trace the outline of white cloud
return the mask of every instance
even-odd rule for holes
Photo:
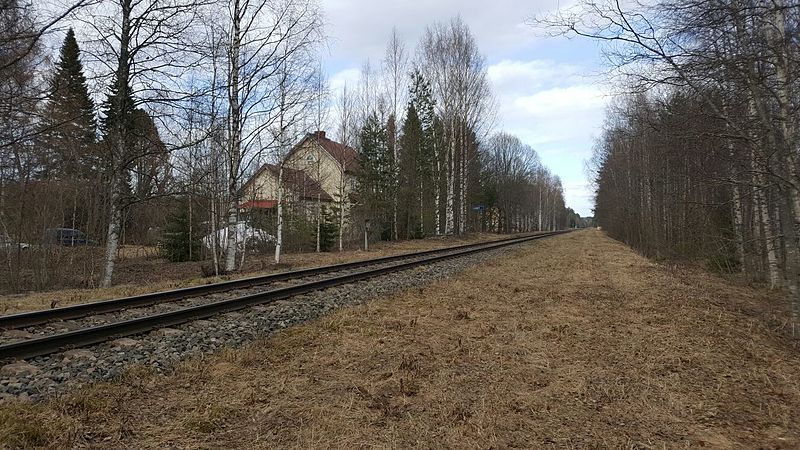
[[[557,63],[551,60],[542,60],[522,61],[505,59],[488,67],[488,75],[495,89],[507,94],[529,92],[533,89],[538,89],[560,83],[582,79],[579,66],[569,64]]]
[[[518,127],[518,132],[529,136],[533,144],[567,144],[571,142],[580,141],[588,145],[580,149],[561,147],[561,151],[584,153],[590,151],[590,145],[602,122],[603,115],[609,98],[599,86],[582,84],[570,86],[553,88],[537,92],[531,95],[516,97],[502,112],[508,126]]]
[[[322,4],[329,24],[329,33],[334,40],[331,45],[333,56],[358,63],[368,58],[376,62],[383,57],[385,44],[391,32],[392,27],[396,27],[412,53],[419,38],[424,33],[425,27],[435,22],[445,22],[458,15],[470,26],[483,52],[490,56],[516,50],[523,44],[529,43],[535,39],[534,31],[526,22],[531,16],[552,11],[564,4],[558,0],[493,0],[489,6],[485,0],[398,1],[392,2],[369,0],[323,0]]]
[[[539,119],[550,118],[554,115],[574,117],[575,113],[592,112],[605,108],[607,100],[605,92],[597,86],[584,84],[554,88],[537,92],[532,95],[519,97],[515,100],[514,105],[520,112]]]
[[[498,100],[501,120],[504,129],[519,136],[528,143],[537,147],[543,144],[564,144],[583,142],[583,149],[562,147],[562,151],[589,152],[593,138],[602,123],[603,114],[610,98],[604,87],[590,82],[582,76],[580,67],[535,60],[525,62],[504,61],[490,67],[489,71]],[[549,147],[538,149],[540,153],[553,150]]]
[[[594,199],[594,194],[590,185],[585,183],[567,183],[563,185],[565,194],[565,199],[567,206],[572,208],[582,216],[586,217],[592,215],[592,211]]]
[[[516,135],[536,149],[545,165],[562,178],[567,204],[583,215],[591,214],[593,194],[584,174],[583,161],[590,156],[593,139],[599,132],[610,96],[603,85],[593,83],[584,74],[589,70],[579,65],[540,59],[522,60],[506,59],[490,66],[488,70],[498,100],[501,129]]]
[[[339,71],[329,77],[329,86],[332,92],[339,92],[345,85],[349,86],[349,89],[354,89],[358,82],[360,75],[360,70],[356,68],[348,68]]]

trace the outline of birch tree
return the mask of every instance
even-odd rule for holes
[[[345,84],[337,97],[335,106],[338,126],[338,136],[339,142],[346,146],[356,146],[358,130],[357,119],[358,114],[357,109],[357,99],[354,93]],[[337,188],[337,192],[333,194],[337,205],[338,233],[338,250],[343,252],[344,228],[349,201],[346,195],[345,177],[341,176]],[[343,175],[347,169],[345,165],[347,162],[343,160],[341,168]]]
[[[283,240],[283,210],[284,193],[283,176],[285,163],[293,142],[297,141],[309,124],[315,123],[315,101],[318,95],[318,73],[314,66],[318,30],[310,29],[308,33],[282,41],[283,52],[280,62],[278,77],[277,127],[274,132],[277,143],[275,158],[279,167],[278,186],[276,243],[275,248],[275,263],[279,265]]]
[[[404,84],[407,74],[408,62],[405,47],[398,34],[397,28],[393,28],[391,36],[387,45],[385,56],[383,62],[383,68],[391,104],[390,116],[391,126],[388,145],[392,149],[393,157],[392,214],[392,234],[394,239],[398,239],[398,200],[399,142],[399,123],[403,122],[400,113],[400,108],[403,103]]]
[[[106,237],[105,261],[101,285],[106,286],[111,284],[120,239],[123,211],[131,202],[143,200],[126,197],[126,191],[131,171],[138,160],[148,156],[147,150],[143,155],[134,151],[138,131],[135,126],[137,107],[146,101],[168,105],[183,97],[180,81],[181,72],[196,66],[197,58],[189,48],[187,38],[196,17],[197,9],[203,7],[199,1],[185,2],[181,0],[157,1],[115,0],[111,2],[99,4],[92,13],[93,21],[83,21],[91,29],[88,54],[93,58],[101,73],[111,79],[111,87],[104,109],[103,120],[106,176],[108,189],[109,216]]]
[[[228,60],[227,88],[228,110],[227,149],[228,171],[227,248],[225,258],[225,271],[235,270],[239,195],[239,190],[244,173],[252,172],[254,163],[259,160],[266,149],[286,147],[286,130],[293,124],[288,119],[283,97],[286,93],[285,76],[289,66],[294,68],[290,61],[322,42],[322,24],[317,4],[312,0],[234,0],[229,4],[226,31],[228,38],[227,56]],[[278,133],[267,133],[277,129]]]
[[[492,124],[493,104],[484,60],[469,29],[460,18],[454,18],[447,24],[436,24],[427,28],[420,45],[420,67],[431,84],[436,100],[438,114],[443,122],[447,147],[444,153],[445,181],[445,234],[461,233],[465,232],[468,197],[471,182],[469,166],[475,160],[476,152],[469,142],[486,133]]]

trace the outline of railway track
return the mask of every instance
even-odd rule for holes
[[[559,231],[426,251],[260,276],[130,297],[5,316],[0,316],[0,329],[22,329],[33,334],[32,338],[10,342],[0,343],[0,361],[30,358],[146,332],[261,304],[265,304],[319,290],[351,283],[435,262],[539,239],[563,233]],[[219,299],[218,294],[224,294],[227,298]],[[71,325],[65,332],[63,324]]]

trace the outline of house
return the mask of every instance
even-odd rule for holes
[[[241,191],[242,195],[240,209],[271,209],[277,205],[278,191],[278,182],[280,175],[280,167],[272,164],[265,164],[246,182]],[[333,202],[333,198],[321,187],[319,182],[310,177],[303,171],[284,166],[282,176],[284,191],[283,195],[287,202],[321,202],[328,203]]]
[[[287,202],[336,204],[348,208],[356,188],[356,174],[360,169],[358,154],[354,149],[327,138],[323,130],[308,134],[290,150],[284,159],[283,180],[284,194]],[[241,188],[241,209],[270,209],[277,206],[279,167],[272,164],[264,164]]]
[[[338,201],[350,202],[351,195],[356,189],[356,175],[360,169],[358,152],[352,148],[327,138],[325,131],[318,131],[306,135],[289,153],[285,159],[285,165],[295,169],[302,170],[320,182],[322,188]]]

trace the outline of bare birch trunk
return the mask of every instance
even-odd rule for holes
[[[212,194],[212,198],[210,211],[211,229],[211,247],[212,251],[213,265],[215,276],[219,276],[219,257],[218,253],[219,249],[218,233],[217,222],[218,224],[217,209],[217,201],[216,194]]]
[[[743,274],[747,272],[745,257],[745,252],[743,230],[743,218],[741,192],[737,183],[735,183],[733,187],[733,204],[734,226],[734,235],[737,257],[740,263],[740,270]]]
[[[343,231],[344,227],[345,201],[345,182],[346,184],[345,175],[346,167],[342,163],[342,173],[340,178],[339,189],[339,199],[340,203],[338,235],[338,247],[340,252],[343,251]]]
[[[241,148],[241,114],[239,101],[240,89],[239,83],[240,79],[240,66],[241,32],[240,28],[242,19],[240,0],[234,0],[234,10],[232,23],[233,29],[231,35],[231,46],[229,58],[229,83],[228,90],[229,112],[228,119],[229,123],[228,148],[229,167],[227,233],[227,243],[225,263],[225,272],[235,271],[235,266],[238,213],[238,177],[240,168]]]
[[[227,221],[227,234],[226,239],[227,243],[225,259],[225,272],[231,272],[235,270],[236,245],[237,239],[238,206],[236,203],[236,197],[229,201]]]
[[[275,259],[275,264],[279,264],[283,241],[282,231],[283,227],[283,184],[282,186],[283,178],[283,162],[281,162],[279,166],[279,172],[277,190],[278,190],[277,201],[277,225],[276,234]]]
[[[451,119],[450,136],[450,142],[449,142],[446,179],[447,187],[445,213],[445,235],[452,235],[454,232],[454,195],[455,181],[454,177],[455,171],[454,163],[455,147],[455,134],[453,121]]]
[[[435,235],[441,235],[440,211],[441,203],[440,199],[441,195],[441,167],[440,152],[437,144],[434,130],[434,157],[436,161],[436,171],[434,177],[435,188],[434,189],[434,217]]]
[[[115,110],[117,119],[113,132],[113,155],[111,164],[110,197],[109,203],[110,209],[109,223],[107,231],[104,273],[101,282],[101,287],[107,287],[111,285],[119,241],[122,218],[121,203],[122,192],[120,184],[125,174],[126,168],[123,161],[126,151],[126,130],[123,125],[125,116],[128,112],[125,105],[130,75],[130,53],[129,49],[131,33],[131,18],[132,6],[130,1],[121,1],[120,5],[122,11],[118,60],[116,72],[117,92],[112,106]]]
[[[110,218],[107,231],[106,244],[105,264],[103,277],[101,283],[102,288],[111,286],[113,273],[119,242],[121,222],[120,197],[118,182],[114,178],[112,185],[110,203]]]
[[[239,270],[243,270],[245,262],[247,252],[246,249],[247,249],[248,237],[246,233],[245,233],[242,238],[243,245],[240,260],[239,266]]]
[[[316,219],[316,252],[319,253],[321,252],[321,198],[319,194],[317,196]]]
[[[338,242],[338,248],[339,252],[343,251],[343,239],[344,217],[344,203],[342,203],[340,211],[339,219]]]
[[[467,205],[467,197],[466,188],[467,184],[466,163],[466,154],[467,152],[466,145],[465,126],[460,126],[460,142],[461,146],[460,153],[459,170],[460,174],[459,181],[459,211],[458,234],[461,235],[465,233],[467,214],[466,215]]]
[[[537,231],[542,231],[542,211],[543,207],[542,198],[542,193],[543,189],[541,187],[539,190],[538,218],[538,222]]]
[[[733,196],[734,237],[736,250],[736,254],[737,258],[740,263],[740,271],[743,273],[747,272],[746,267],[743,230],[744,228],[743,221],[742,202],[740,188],[737,180],[732,180],[733,184],[732,192]],[[734,159],[735,155],[733,142],[729,141],[728,143],[729,155],[732,160]]]
[[[763,190],[765,189],[763,175],[759,173],[753,176],[756,185],[754,195],[755,204],[759,221],[763,228],[764,245],[766,250],[768,275],[770,282],[770,288],[773,289],[780,287],[780,271],[778,265],[774,230],[775,230]]]

